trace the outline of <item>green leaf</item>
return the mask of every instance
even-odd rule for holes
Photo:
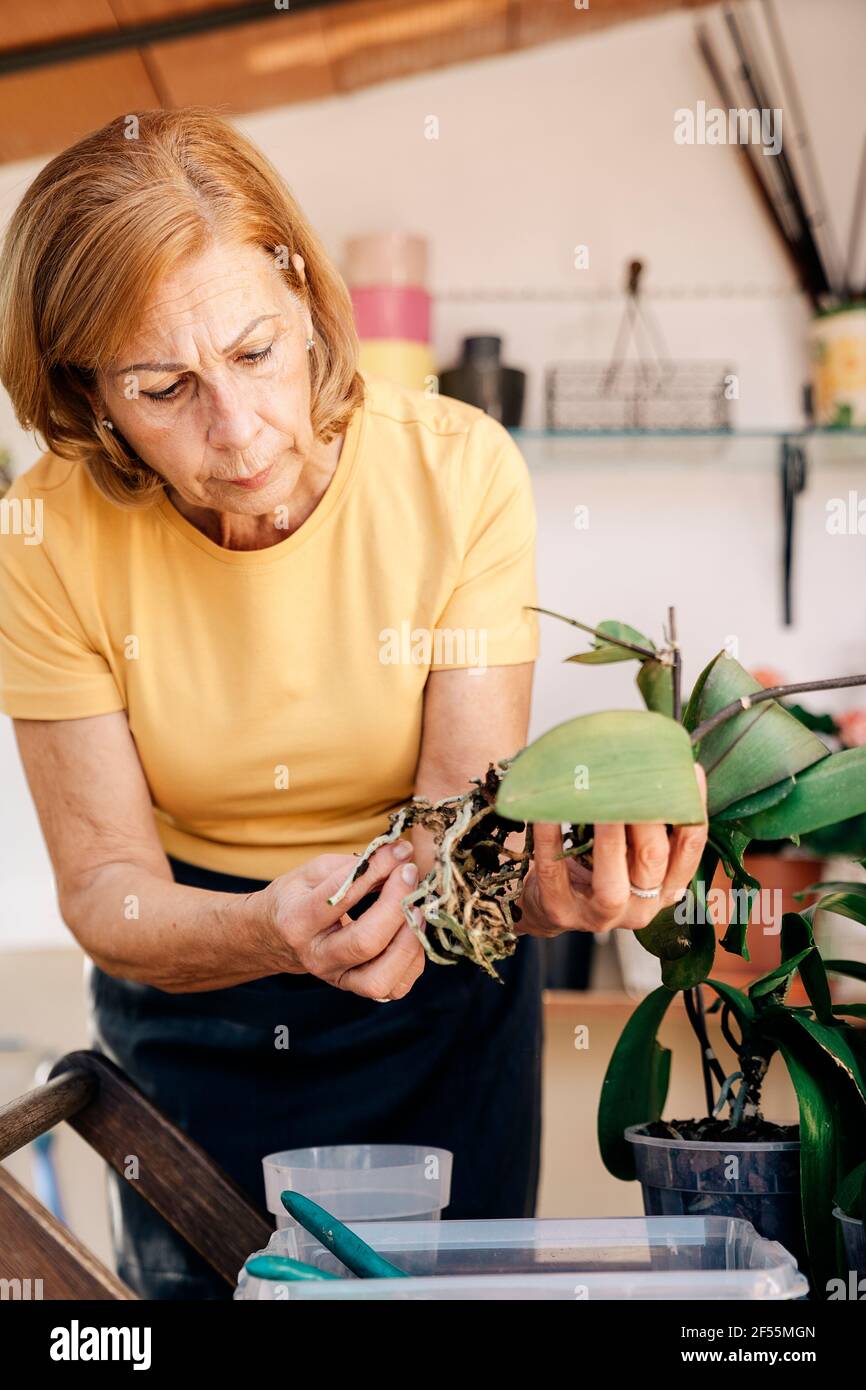
[[[711,977],[706,982],[731,1008],[738,1022],[744,1037],[755,1021],[757,1015],[753,1004],[746,994],[735,987]]]
[[[817,1293],[834,1273],[834,1263],[842,1273],[845,1267],[838,1259],[838,1230],[828,1218],[840,1179],[862,1159],[866,1119],[866,1089],[864,1085],[864,1065],[866,1061],[862,1031],[841,1023],[829,1028],[801,1013],[782,1009],[766,1020],[769,1029],[778,1028],[779,1044],[800,1098],[800,1086],[782,1041],[783,1036],[792,1055],[797,1051],[795,1040],[799,1034],[800,1048],[796,1060],[810,1079],[815,1109],[814,1090],[820,1091],[824,1112],[816,1117],[821,1132],[802,1134],[803,1111],[801,1102],[801,1191],[806,1234],[812,1268],[813,1292]],[[778,1014],[787,1014],[787,1022],[781,1023]]]
[[[645,660],[641,664],[636,678],[636,682],[647,709],[673,718],[673,671],[672,667],[657,660]]]
[[[824,964],[826,970],[845,975],[861,980],[866,981],[866,962],[843,959],[825,959]]]
[[[705,980],[712,966],[716,944],[715,931],[707,907],[705,887],[699,872],[691,885],[691,898],[662,909],[646,927],[636,931],[634,935],[643,947],[662,962],[662,982],[669,990],[680,991],[691,988]]]
[[[831,1218],[833,1196],[840,1177],[852,1162],[852,1139],[861,1135],[866,1112],[856,1091],[844,1075],[832,1066],[821,1049],[802,1027],[803,1015],[778,1006],[762,1017],[762,1027],[778,1044],[796,1092],[799,1106],[801,1190],[801,1202],[810,1278],[814,1295],[820,1297],[829,1280],[839,1273],[835,1224]]]
[[[618,645],[614,642],[602,642],[595,638],[590,650],[567,658],[568,662],[584,664],[605,664],[613,662],[632,660],[641,660],[640,655],[627,647]],[[605,620],[597,625],[596,632],[603,634],[607,637],[640,646],[645,649],[654,650],[654,646],[650,639],[628,625],[614,620]]]
[[[795,786],[795,777],[789,776],[774,784],[733,803],[713,817],[718,822],[726,823],[754,814],[777,804],[786,798]]]
[[[639,1004],[629,1019],[615,1047],[603,1081],[598,1114],[598,1137],[602,1160],[608,1171],[622,1180],[634,1180],[636,1175],[632,1145],[623,1137],[627,1126],[645,1123],[660,1118],[666,1100],[669,1081],[671,1052],[658,1043],[657,1033],[669,1006],[676,995],[661,985]]]
[[[742,819],[740,823],[752,838],[766,840],[790,838],[866,812],[866,745],[828,755],[823,760],[797,776],[795,789],[779,804],[753,816]]]
[[[575,654],[564,659],[568,663],[591,665],[599,665],[640,659],[638,655],[624,648],[605,644],[595,646],[585,652]]]
[[[748,929],[754,898],[761,887],[759,881],[745,870],[743,856],[750,840],[735,827],[720,826],[717,821],[711,821],[709,833],[709,845],[720,854],[723,865],[731,881],[731,887],[736,909],[732,914],[720,944],[724,950],[749,962]]]
[[[796,1018],[798,1023],[822,1049],[827,1058],[831,1060],[839,1071],[843,1075],[857,1088],[862,1100],[866,1105],[866,1081],[860,1061],[848,1038],[852,1031],[848,1026],[837,1022],[830,1026],[801,1014],[796,1014]],[[864,1110],[864,1120],[866,1120],[866,1110]]]
[[[866,885],[858,884],[851,884],[849,890],[831,892],[812,905],[808,912],[813,914],[818,911],[835,913],[849,918],[861,924],[866,925]]]
[[[822,1022],[832,1024],[833,1018],[831,995],[824,962],[815,944],[812,926],[807,917],[798,912],[783,913],[781,932],[781,952],[783,963],[806,949],[806,954],[800,962],[799,973],[815,1013]]]
[[[866,814],[849,817],[814,831],[803,837],[802,843],[818,858],[825,859],[838,856],[861,861],[866,849]]]
[[[677,905],[671,905],[660,910],[646,927],[634,931],[633,936],[647,952],[663,962],[671,961],[687,954],[691,947],[690,925],[686,922],[677,919]]]
[[[728,875],[732,879],[737,878],[757,890],[761,887],[760,882],[745,869],[744,855],[750,841],[748,836],[741,832],[738,827],[720,826],[714,819],[710,824],[708,840],[717,852]]]
[[[866,1003],[834,1004],[832,1009],[833,1015],[849,1016],[866,1019]]]
[[[753,1001],[769,994],[783,994],[787,989],[793,976],[801,962],[814,950],[814,945],[805,948],[782,963],[766,974],[750,984],[748,991],[749,997]]]
[[[711,671],[720,657],[724,656],[724,652],[719,652],[703,670],[700,674],[691,693],[683,714],[683,725],[691,733],[699,722],[698,712],[703,694],[703,690]]]
[[[698,750],[698,758],[707,773],[709,813],[711,817],[749,795],[771,786],[829,756],[826,745],[776,701],[765,701],[734,715],[702,738]],[[734,701],[762,691],[761,685],[733,658],[721,653],[704,673],[698,697],[689,707],[687,728],[693,728]],[[753,838],[777,838],[755,834]]]
[[[698,871],[690,885],[690,896],[678,903],[662,909],[646,927],[635,932],[635,937],[644,948],[662,962],[662,982],[670,990],[679,991],[691,988],[705,980],[712,966],[716,945],[715,931],[707,902],[707,881],[711,880],[717,860],[714,850],[706,847]]]
[[[608,711],[575,718],[549,731],[516,756],[500,785],[495,808],[502,816],[516,820],[587,824],[659,822],[671,824],[697,824],[704,818],[688,734],[676,722],[656,713],[641,711]]]
[[[710,920],[696,923],[689,928],[691,939],[688,951],[675,959],[664,961],[662,967],[662,982],[670,990],[683,991],[705,981],[711,971],[715,955],[716,939],[714,928]]]
[[[693,890],[696,894],[700,893],[705,905],[721,856],[719,849],[708,840],[704,848],[697,873],[692,882]]]
[[[800,899],[830,892],[849,892],[866,894],[866,885],[861,881],[826,880],[816,882],[793,894],[796,899]]]
[[[857,1219],[866,1220],[866,1161],[860,1163],[851,1171],[847,1174],[840,1184],[835,1199],[836,1205],[847,1215]]]

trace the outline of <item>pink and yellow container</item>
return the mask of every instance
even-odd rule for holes
[[[427,244],[424,238],[407,233],[391,232],[352,238],[347,243],[345,278],[351,293],[360,345],[360,365],[363,370],[383,376],[414,389],[435,389],[436,366],[430,342],[431,320],[431,299],[426,287],[427,273]]]

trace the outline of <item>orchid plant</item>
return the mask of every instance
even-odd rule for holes
[[[866,813],[866,746],[834,751],[779,701],[801,692],[866,684],[866,675],[765,687],[726,652],[719,652],[701,672],[684,707],[680,695],[680,658],[671,611],[664,645],[659,646],[619,621],[584,628],[593,638],[590,649],[569,659],[585,665],[637,660],[637,685],[648,709],[583,715],[545,734],[515,759],[500,788],[496,806],[504,815],[580,823],[581,854],[591,853],[592,821],[681,823],[704,818],[695,804],[693,761],[701,762],[707,777],[708,843],[698,871],[682,902],[662,910],[636,937],[661,963],[662,984],[636,1007],[615,1049],[603,1084],[598,1123],[602,1158],[611,1173],[623,1179],[635,1179],[633,1148],[623,1136],[627,1126],[660,1120],[667,1094],[671,1056],[656,1036],[675,994],[684,992],[688,1017],[699,1040],[709,1112],[717,1116],[727,1107],[730,1136],[753,1137],[761,1121],[761,1087],[773,1054],[780,1052],[799,1099],[803,1221],[813,1287],[823,1287],[838,1268],[838,1236],[830,1216],[835,1192],[866,1155],[866,1032],[858,1025],[866,1016],[866,1004],[833,1004],[827,972],[845,973],[866,982],[866,966],[858,961],[823,960],[814,939],[813,920],[818,909],[838,912],[866,925],[866,884],[851,881],[818,884],[801,896],[816,899],[810,907],[783,915],[778,966],[742,991],[711,976],[717,941],[707,894],[721,861],[743,910],[733,913],[720,947],[749,960],[748,931],[752,900],[761,887],[742,859],[752,840],[792,840]],[[719,1011],[722,1035],[735,1056],[732,1068],[723,1069],[707,1037],[705,1013]],[[795,973],[803,980],[809,1005],[790,1008],[784,1000]],[[715,1003],[704,1011],[702,985],[715,992]]]
[[[637,662],[637,687],[647,708],[606,711],[575,717],[542,735],[514,758],[489,768],[468,793],[432,803],[418,797],[391,815],[389,830],[371,843],[331,902],[338,902],[377,848],[417,824],[429,828],[436,842],[435,864],[403,903],[404,912],[432,962],[448,965],[465,956],[497,978],[496,963],[514,952],[519,936],[521,890],[532,856],[532,822],[558,822],[564,826],[563,852],[591,866],[594,823],[699,823],[705,819],[693,763],[701,762],[707,777],[708,842],[697,874],[680,902],[664,909],[635,937],[660,961],[662,985],[638,1005],[616,1046],[604,1084],[598,1122],[603,1161],[620,1178],[636,1177],[625,1127],[660,1119],[667,1092],[671,1056],[656,1036],[675,994],[684,992],[690,1020],[700,1041],[708,1108],[715,1114],[728,1107],[732,1134],[760,1123],[760,1087],[774,1052],[782,1054],[799,1100],[804,1224],[813,1278],[824,1280],[836,1264],[835,1236],[829,1214],[837,1187],[866,1155],[866,1033],[856,1023],[866,1017],[866,1004],[833,1005],[826,972],[836,971],[866,980],[866,965],[822,958],[814,940],[813,917],[819,906],[866,924],[866,884],[844,882],[814,885],[812,906],[784,915],[778,966],[742,992],[711,977],[717,943],[707,891],[721,862],[744,909],[732,915],[720,947],[747,960],[750,905],[761,887],[742,859],[752,840],[792,840],[866,813],[866,745],[833,750],[780,702],[802,692],[866,685],[866,674],[765,687],[726,651],[718,652],[701,672],[686,702],[681,698],[682,670],[673,609],[660,645],[627,624],[609,620],[594,626],[564,618],[593,639],[588,649],[568,658],[578,665]],[[736,1064],[726,1073],[708,1043],[702,987],[715,991],[723,1036],[733,1050]],[[786,1006],[784,997],[796,972],[805,984],[809,1006]],[[521,847],[512,847],[518,831],[526,831]]]

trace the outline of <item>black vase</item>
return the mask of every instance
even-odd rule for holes
[[[480,408],[508,428],[519,427],[522,415],[525,390],[526,374],[520,370],[502,365],[500,360],[502,341],[498,336],[484,335],[468,337],[463,340],[461,360],[458,366],[440,374],[439,387],[441,394],[453,397]]]

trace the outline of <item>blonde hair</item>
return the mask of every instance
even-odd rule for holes
[[[272,256],[293,296],[310,310],[315,346],[310,350],[311,420],[315,436],[326,443],[343,430],[364,396],[351,298],[343,280],[282,178],[255,146],[212,109],[191,107],[120,116],[52,158],[30,185],[10,221],[0,259],[0,375],[22,427],[36,432],[54,454],[81,460],[102,495],[123,506],[149,504],[163,490],[163,480],[94,415],[91,392],[96,371],[114,361],[141,320],[145,304],[160,281],[187,257],[200,253],[217,237],[257,246]],[[295,252],[304,258],[305,282],[290,261]]]

